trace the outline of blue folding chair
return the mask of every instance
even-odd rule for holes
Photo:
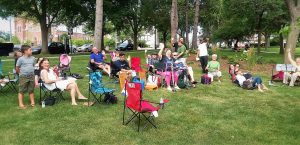
[[[116,90],[114,89],[107,88],[103,85],[105,85],[102,81],[102,76],[101,72],[97,71],[95,72],[90,72],[89,75],[89,91],[88,102],[90,102],[91,96],[94,98],[95,102],[96,102],[100,103],[102,99],[102,95],[103,96],[107,93],[112,93]],[[88,105],[89,107],[89,104]]]

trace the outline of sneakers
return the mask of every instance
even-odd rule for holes
[[[171,87],[167,87],[168,92],[169,91],[172,91],[172,88]]]
[[[179,90],[181,89],[177,86],[173,87],[177,90]]]

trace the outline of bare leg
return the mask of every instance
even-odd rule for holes
[[[74,83],[72,83],[68,85],[67,89],[70,90],[71,99],[72,101],[72,105],[77,105],[75,98],[76,92],[76,91]]]
[[[33,108],[35,106],[34,93],[32,92],[33,93],[29,93],[29,94],[31,105]]]
[[[262,88],[265,90],[270,90],[263,84],[262,83]]]
[[[264,92],[262,89],[262,85],[260,83],[258,86],[258,91],[263,92]]]
[[[74,83],[75,89],[78,96],[78,99],[87,99],[87,98],[83,96],[78,87],[77,83]]]
[[[24,94],[23,93],[19,93],[18,95],[19,105],[20,108],[25,108],[25,106],[23,102],[24,96]]]

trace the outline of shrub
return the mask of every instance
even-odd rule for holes
[[[147,45],[145,40],[138,40],[138,46],[142,48],[149,47],[149,45]]]
[[[75,45],[79,47],[80,46],[84,45],[85,44],[89,44],[94,42],[91,40],[72,40],[72,45]]]
[[[16,44],[20,44],[21,43],[19,39],[15,36],[12,36],[12,43]]]
[[[29,40],[27,40],[22,44],[31,46],[32,44],[33,43]]]
[[[104,38],[104,46],[109,46],[110,48],[114,48],[116,43],[114,40],[115,39]]]

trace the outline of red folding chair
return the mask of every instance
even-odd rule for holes
[[[151,124],[154,128],[158,128],[157,127],[154,122],[154,116],[152,113],[152,112],[160,110],[162,107],[163,109],[164,104],[168,102],[168,100],[164,100],[160,103],[156,103],[145,100],[142,97],[142,88],[140,83],[126,83],[125,86],[125,91],[126,89],[124,102],[123,119],[123,125],[127,125],[129,123],[135,118],[139,119],[138,120],[138,131],[140,131],[141,117],[145,118],[146,122],[143,128],[144,129],[146,128],[148,124]],[[126,109],[130,110],[130,111],[132,114],[125,123],[125,111]],[[151,104],[157,104],[157,106],[156,107]],[[145,115],[148,114],[150,115]]]

